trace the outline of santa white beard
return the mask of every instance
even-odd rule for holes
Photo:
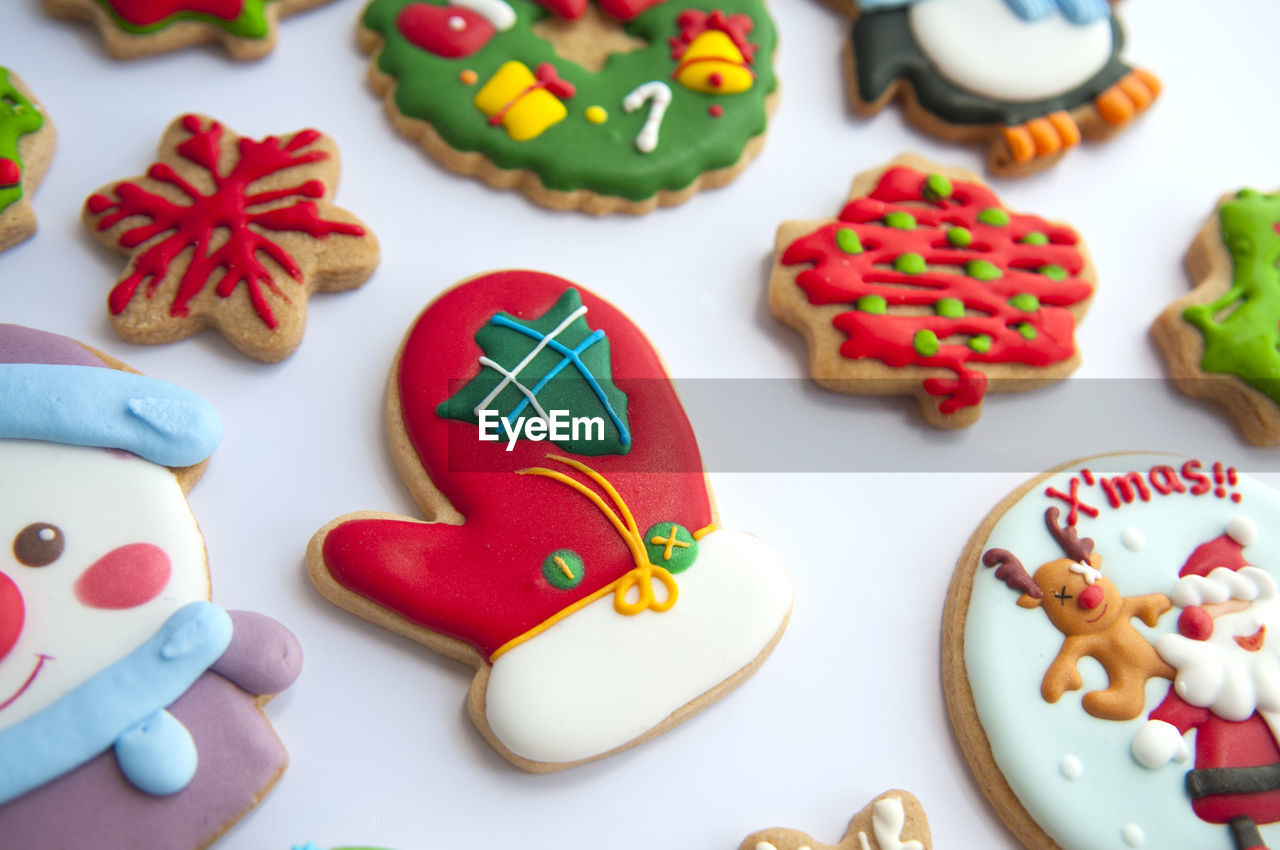
[[[1245,721],[1256,711],[1261,712],[1275,734],[1280,723],[1280,600],[1273,595],[1252,601],[1248,608],[1214,618],[1212,635],[1206,640],[1196,640],[1177,634],[1162,635],[1155,643],[1156,652],[1177,670],[1174,686],[1178,695],[1189,704],[1210,709],[1216,716],[1233,721]],[[1258,651],[1247,651],[1236,643],[1235,637],[1252,637],[1262,626],[1266,628],[1264,643]]]

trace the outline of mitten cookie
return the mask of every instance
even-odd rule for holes
[[[724,185],[758,153],[777,88],[772,66],[776,35],[762,0],[721,0],[710,6],[685,0],[385,0],[371,0],[363,16],[359,42],[373,57],[368,74],[397,128],[451,170],[478,177],[496,188],[519,188],[536,202],[558,209],[578,208],[598,214],[616,211],[639,213],[683,202],[700,189]]]
[[[909,121],[943,139],[987,144],[989,168],[1002,176],[1023,176],[1050,166],[1084,138],[1107,139],[1148,108],[1160,92],[1160,82],[1149,72],[1131,67],[1122,60],[1123,31],[1106,0],[859,0],[845,61],[850,100],[859,113],[872,116],[893,100],[901,100]]]
[[[913,394],[930,424],[950,428],[969,426],[979,418],[987,391],[1024,391],[1067,375],[1080,363],[1073,333],[1092,296],[1097,279],[1080,236],[1068,226],[1007,210],[992,191],[969,171],[939,166],[909,154],[855,178],[849,200],[835,219],[785,222],[778,228],[769,294],[770,309],[777,318],[801,332],[808,343],[810,375],[821,385],[834,391],[861,394]]]
[[[378,265],[378,241],[356,217],[331,203],[338,177],[338,150],[330,138],[310,128],[285,137],[270,136],[260,141],[240,137],[215,120],[189,114],[172,121],[159,144],[159,160],[142,176],[107,184],[87,199],[82,217],[101,243],[130,259],[107,300],[113,326],[125,341],[166,344],[214,326],[237,348],[254,359],[271,362],[286,358],[300,343],[305,324],[307,299],[313,291],[340,291],[360,286]]]
[[[288,757],[260,708],[298,676],[302,656],[293,636],[275,621],[255,613],[226,611],[211,603],[205,545],[185,497],[221,437],[221,422],[207,402],[187,390],[128,371],[122,365],[65,337],[12,325],[0,325],[0,524],[0,703],[0,834],[6,847],[117,850],[194,850],[206,847],[259,802],[284,771]]]
[[[1163,351],[1177,387],[1186,394],[1223,403],[1249,441],[1262,446],[1280,443],[1280,292],[1280,231],[1280,195],[1247,190],[1223,197],[1186,254],[1186,265],[1194,290],[1171,304],[1156,321],[1151,332]]]
[[[41,107],[19,77],[7,68],[0,67],[0,252],[28,238],[36,231],[36,218],[29,199],[43,178],[53,153],[56,141],[54,128]]]
[[[793,591],[779,560],[756,536],[719,528],[696,441],[667,373],[648,339],[614,306],[563,279],[531,271],[503,271],[472,278],[439,296],[412,324],[392,369],[387,402],[388,434],[397,468],[427,520],[367,512],[337,518],[316,533],[307,550],[307,567],[319,591],[342,607],[478,669],[467,701],[471,717],[494,748],[523,769],[543,773],[596,759],[646,740],[678,724],[743,681],[771,651],[789,617]]]
[[[943,680],[953,726],[980,787],[1008,826],[1027,847],[1072,850],[1126,850],[1137,847],[1237,850],[1280,845],[1280,756],[1276,722],[1280,714],[1280,598],[1277,594],[1280,542],[1267,532],[1280,517],[1280,495],[1224,463],[1154,453],[1090,457],[1037,477],[1002,501],[968,541],[948,593],[943,630]]]
[[[739,850],[836,850],[931,850],[932,844],[926,815],[919,801],[907,791],[893,790],[882,795],[853,817],[842,840],[833,846],[818,842],[805,833],[794,830],[774,828],[754,833],[741,843]]]

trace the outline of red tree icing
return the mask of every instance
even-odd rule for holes
[[[226,20],[233,20],[243,11],[244,0],[109,0],[109,5],[125,20],[138,26],[147,26],[157,23],[178,12],[183,11],[202,13]]]
[[[717,30],[727,35],[742,54],[746,63],[752,63],[758,46],[748,41],[748,37],[754,25],[752,20],[748,15],[739,13],[728,16],[718,9],[708,14],[694,9],[688,9],[678,15],[677,22],[681,31],[679,36],[669,38],[673,59],[679,60],[695,39],[706,31]]]
[[[1007,213],[989,188],[973,183],[939,180],[927,191],[928,176],[908,167],[895,167],[886,172],[871,195],[849,201],[835,222],[794,241],[781,256],[783,265],[815,263],[796,278],[812,305],[855,303],[873,295],[860,309],[838,315],[832,323],[849,337],[839,349],[843,357],[876,359],[890,366],[942,367],[955,372],[956,379],[926,379],[924,391],[943,398],[938,407],[944,415],[981,402],[986,392],[987,375],[966,366],[970,363],[1016,363],[1043,367],[1073,356],[1075,319],[1067,309],[1092,295],[1093,285],[1078,277],[1085,264],[1076,232],[1033,216]],[[911,215],[914,225],[898,216],[900,227],[889,226],[884,219],[894,213]],[[920,306],[934,308],[931,314],[918,314]],[[858,239],[837,235],[850,230]],[[836,244],[841,237],[852,253]],[[918,308],[897,313],[894,308]]]
[[[182,118],[183,128],[193,135],[175,147],[181,157],[208,172],[215,189],[206,196],[164,161],[151,165],[147,177],[177,187],[191,202],[187,205],[175,203],[130,181],[119,182],[112,189],[115,199],[96,193],[85,202],[89,212],[102,216],[96,227],[101,232],[130,217],[141,216],[151,221],[125,230],[117,240],[120,246],[131,249],[167,233],[135,257],[131,273],[114,287],[107,302],[113,315],[122,313],[141,283],[147,280],[146,297],[151,298],[179,255],[191,248],[192,254],[169,311],[175,318],[189,315],[188,302],[207,285],[215,269],[226,269],[216,286],[216,293],[225,299],[243,281],[259,318],[273,330],[278,324],[262,287],[289,301],[258,257],[259,250],[296,281],[302,279],[302,270],[286,251],[259,231],[300,232],[321,239],[332,233],[362,236],[366,233],[359,225],[322,219],[314,202],[305,200],[256,212],[252,209],[293,197],[323,198],[326,186],[318,180],[249,195],[249,185],[283,170],[329,158],[327,152],[303,150],[321,137],[317,130],[302,130],[285,142],[273,135],[261,141],[240,138],[236,165],[224,176],[218,172],[223,126],[212,120],[204,129],[196,115]],[[217,230],[226,232],[226,241],[210,252]]]

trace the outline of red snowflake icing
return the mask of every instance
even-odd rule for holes
[[[849,336],[839,350],[845,358],[878,360],[892,367],[940,367],[953,371],[956,379],[925,379],[923,390],[940,398],[939,411],[945,415],[982,402],[988,377],[967,363],[1009,363],[1043,367],[1066,360],[1074,354],[1074,317],[1068,309],[1092,296],[1093,284],[1079,277],[1086,263],[1075,231],[1031,215],[1007,213],[993,192],[982,184],[947,181],[901,166],[888,169],[871,195],[850,200],[835,222],[791,242],[780,260],[785,265],[814,263],[795,279],[813,305],[849,303],[858,309],[835,316],[833,325]],[[932,307],[929,313],[894,311],[909,308]]]
[[[286,251],[260,231],[299,232],[321,239],[332,233],[362,236],[366,233],[360,225],[321,219],[317,205],[309,199],[256,212],[253,208],[294,197],[323,198],[326,186],[317,179],[280,189],[248,194],[250,184],[286,169],[328,159],[326,151],[304,150],[322,136],[311,128],[297,133],[286,141],[272,135],[260,141],[239,138],[237,162],[226,176],[218,172],[224,126],[213,120],[205,127],[196,115],[183,116],[182,127],[193,135],[175,146],[179,156],[208,172],[216,189],[206,196],[165,162],[154,163],[147,172],[148,178],[177,187],[191,202],[185,205],[173,202],[128,180],[112,187],[115,199],[96,193],[86,201],[88,211],[101,216],[96,229],[103,232],[130,216],[143,216],[151,221],[126,230],[116,240],[121,247],[134,248],[167,233],[140,253],[133,262],[132,272],[114,287],[107,301],[113,316],[123,312],[141,283],[147,282],[146,297],[150,299],[178,256],[189,248],[193,251],[169,310],[172,317],[188,317],[190,300],[205,288],[216,269],[225,269],[214,290],[221,298],[229,297],[238,285],[244,282],[257,315],[272,330],[279,325],[262,287],[288,302],[288,296],[277,286],[272,272],[257,259],[259,250],[296,281],[303,279],[300,267]],[[210,252],[211,242],[219,229],[226,231],[226,241]]]

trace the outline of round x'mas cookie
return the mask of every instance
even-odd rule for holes
[[[42,0],[46,12],[55,17],[87,21],[98,27],[108,53],[116,59],[130,59],[169,51],[204,42],[217,41],[236,59],[247,60],[264,57],[273,49],[276,41],[276,23],[279,17],[319,5],[330,0]]]
[[[1186,254],[1186,267],[1195,289],[1170,305],[1157,319],[1151,331],[1167,360],[1176,385],[1188,395],[1214,400],[1225,406],[1250,442],[1260,445],[1280,444],[1280,268],[1280,194],[1267,194],[1248,189],[1223,197]]]
[[[1070,373],[1080,363],[1073,333],[1092,296],[1097,279],[1081,238],[1069,226],[1007,210],[993,192],[971,172],[937,165],[906,154],[855,179],[848,201],[835,219],[784,222],[778,229],[769,293],[772,314],[802,333],[808,344],[810,373],[820,385],[835,391],[859,394],[913,394],[930,424],[950,428],[965,427],[978,420],[986,393],[1028,390]]]
[[[226,611],[212,603],[204,544],[185,497],[221,437],[221,422],[206,401],[184,389],[136,374],[109,358],[64,337],[13,325],[0,325],[0,515],[0,842],[14,848],[97,848],[101,850],[193,850],[206,847],[262,799],[289,761],[261,706],[296,679],[302,659],[296,640],[280,624],[260,614]]]
[[[0,252],[30,237],[36,231],[36,218],[29,198],[41,181],[54,151],[56,132],[40,105],[18,76],[0,65]]]
[[[919,801],[907,791],[893,790],[883,794],[853,817],[843,838],[836,844],[826,844],[815,840],[805,833],[794,830],[775,828],[753,833],[741,843],[739,850],[931,850],[932,843],[926,815]]]
[[[158,159],[143,176],[112,182],[87,198],[82,215],[85,224],[101,243],[130,259],[107,299],[112,325],[125,341],[166,344],[214,326],[239,350],[258,361],[274,362],[290,355],[301,341],[310,293],[350,290],[366,282],[381,258],[376,238],[355,216],[331,203],[338,179],[338,151],[332,139],[310,128],[283,137],[269,136],[260,141],[240,137],[211,118],[187,114],[172,121],[161,140]]]
[[[1160,92],[1160,82],[1148,71],[1132,68],[1122,60],[1123,30],[1106,0],[858,0],[845,62],[853,108],[863,115],[875,114],[893,100],[901,100],[908,119],[925,131],[945,139],[987,144],[989,168],[1003,176],[1023,176],[1050,166],[1084,138],[1108,138],[1149,107]]]
[[[447,167],[501,188],[519,188],[536,202],[558,209],[579,208],[594,213],[641,213],[685,201],[698,189],[724,185],[759,151],[777,86],[772,67],[776,36],[762,0],[538,0],[373,0],[364,11],[360,44],[373,55],[369,76],[376,91],[384,96],[393,123]]]
[[[417,317],[402,344],[388,387],[387,426],[394,462],[427,520],[367,512],[337,518],[315,534],[306,553],[309,572],[320,593],[344,608],[477,668],[467,704],[473,720],[497,751],[525,770],[547,772],[602,757],[646,740],[681,722],[752,675],[779,639],[791,612],[792,586],[776,555],[754,535],[720,529],[693,432],[659,356],[639,329],[611,304],[563,279],[530,270],[483,274],[443,293]]]
[[[1241,850],[1280,845],[1280,601],[1280,538],[1270,533],[1280,518],[1280,495],[1221,461],[1157,454],[1089,457],[1038,477],[1003,500],[970,538],[951,583],[943,626],[943,680],[954,728],[979,785],[1007,825],[1027,847],[1075,850],[1128,850],[1136,847]]]

